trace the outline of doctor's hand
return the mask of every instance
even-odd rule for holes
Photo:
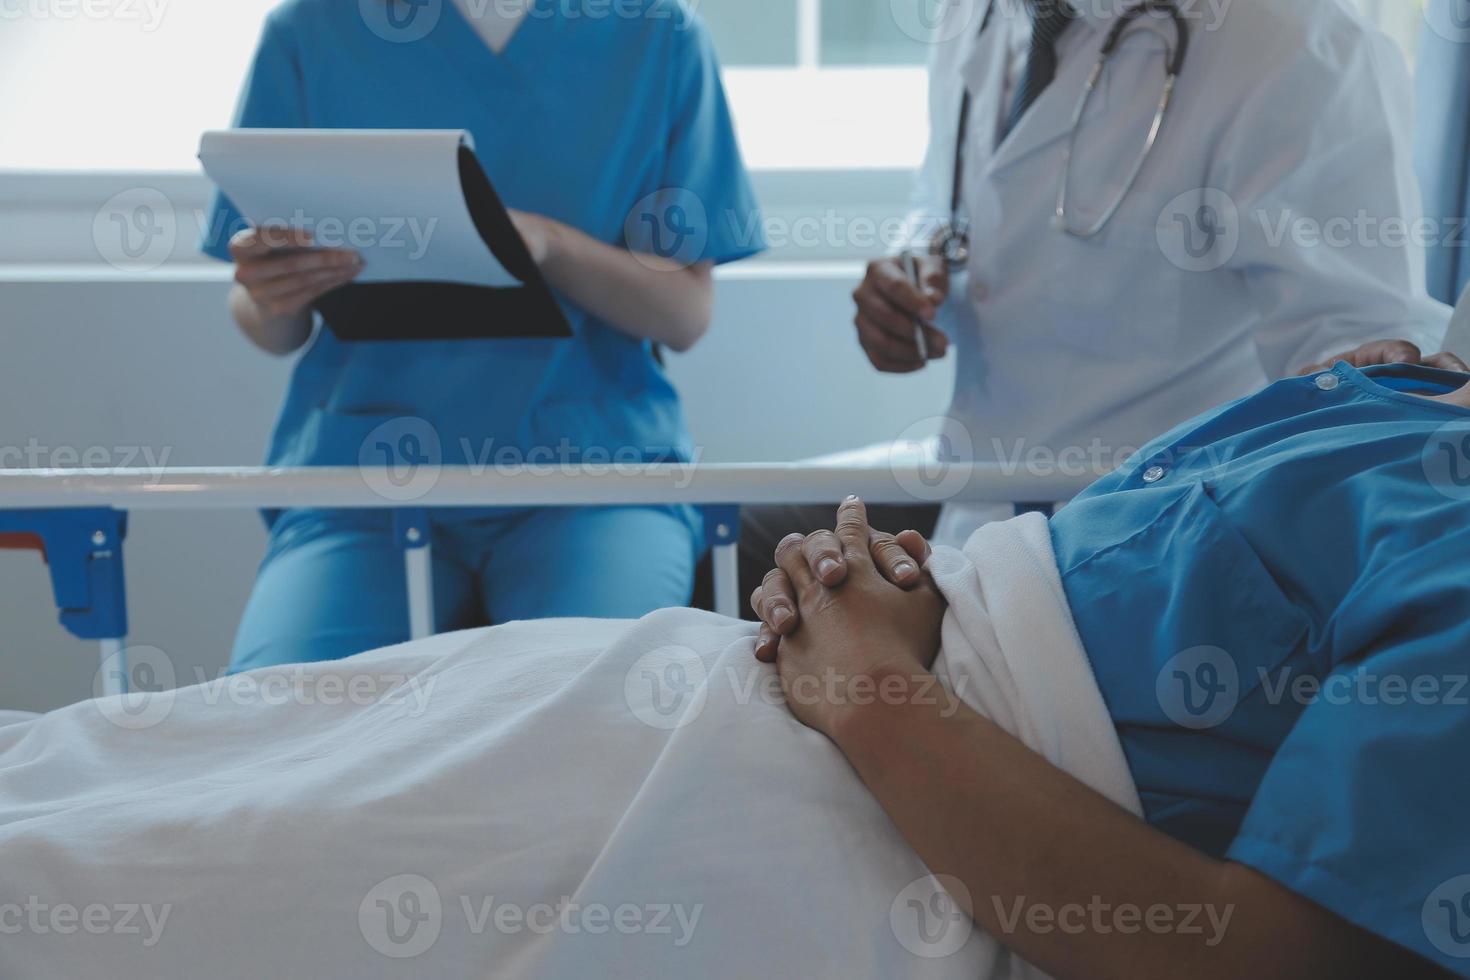
[[[871,362],[878,370],[891,373],[910,373],[925,366],[915,339],[916,321],[923,322],[930,359],[942,358],[947,351],[948,338],[931,324],[947,295],[950,283],[948,269],[941,256],[919,255],[918,260],[921,284],[916,288],[910,281],[899,257],[891,257],[870,262],[864,281],[852,295],[858,307],[855,320],[860,344]]]
[[[279,228],[250,228],[237,233],[229,243],[230,254],[236,264],[235,279],[264,317],[280,319],[300,316],[317,298],[357,278],[363,267],[362,259],[353,249],[315,248],[310,233],[303,230]]]
[[[782,540],[776,554],[777,568],[768,573],[751,595],[751,605],[762,622],[755,650],[757,658],[766,662],[775,662],[781,638],[794,634],[803,619],[797,581],[807,581],[824,589],[837,589],[848,579],[855,555],[862,556],[864,567],[874,567],[885,581],[905,591],[912,591],[931,582],[922,568],[932,553],[928,543],[917,531],[905,531],[895,536],[867,528],[866,546],[853,549],[836,532],[821,530],[808,535],[793,534]],[[793,576],[787,569],[794,566],[804,569],[801,576]],[[861,507],[859,501],[851,500],[842,507],[854,504]]]
[[[937,697],[940,692],[930,669],[938,653],[946,600],[926,572],[911,589],[894,585],[873,557],[875,532],[869,525],[862,501],[851,497],[840,506],[835,536],[847,572],[836,586],[825,585],[812,572],[807,555],[799,548],[787,547],[779,556],[799,608],[801,627],[781,639],[776,664],[787,705],[799,721],[840,743],[843,723],[856,709],[879,700],[907,700],[918,695]]]
[[[1300,371],[1298,376],[1320,373],[1330,369],[1337,361],[1342,360],[1357,368],[1386,364],[1399,364],[1422,365],[1470,374],[1470,366],[1456,355],[1446,352],[1425,356],[1417,345],[1405,340],[1381,340],[1371,342],[1326,361],[1311,365]]]

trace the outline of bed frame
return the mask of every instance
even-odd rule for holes
[[[688,504],[704,506],[713,556],[715,608],[721,615],[740,615],[738,552],[740,506],[764,504],[831,504],[855,493],[871,504],[958,501],[1000,504],[1069,500],[1101,474],[1038,474],[996,464],[948,466],[939,470],[912,465],[856,466],[803,463],[617,466],[566,467],[562,472],[515,473],[490,469],[444,468],[410,500],[385,499],[383,475],[357,467],[265,468],[184,468],[160,470],[0,470],[0,547],[39,550],[49,567],[61,625],[75,636],[100,643],[103,695],[126,692],[128,672],[124,650],[127,616],[123,550],[128,512],[139,510],[321,508],[393,510],[396,538],[404,552],[411,638],[420,639],[433,633],[429,512],[444,507]]]

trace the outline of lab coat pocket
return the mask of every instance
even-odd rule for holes
[[[1108,357],[1131,359],[1145,352],[1153,356],[1166,356],[1177,352],[1185,325],[1185,271],[1170,263],[1159,243],[1156,224],[1120,214],[1096,238],[1084,239],[1058,232],[1052,236],[1050,268],[1078,270],[1076,275],[1057,275],[1052,278],[1054,306],[1066,314],[1058,318],[1058,343]]]
[[[1159,496],[1158,519],[1144,530],[1089,557],[1068,574],[1082,575],[1099,586],[1084,609],[1073,610],[1083,636],[1114,636],[1123,629],[1138,639],[1131,655],[1098,659],[1094,664],[1102,688],[1121,698],[1113,714],[1147,725],[1221,728],[1285,663],[1303,650],[1309,623],[1306,614],[1289,600],[1249,541],[1233,526],[1201,482],[1131,491]],[[1139,556],[1149,557],[1149,567],[1140,569]]]

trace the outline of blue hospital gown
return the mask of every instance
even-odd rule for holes
[[[1067,596],[1152,824],[1206,852],[1251,866],[1332,912],[1470,977],[1470,469],[1470,410],[1412,395],[1448,393],[1470,378],[1406,365],[1357,370],[1341,362],[1321,376],[1287,380],[1183,425],[1155,441],[1056,515],[1051,528]]]

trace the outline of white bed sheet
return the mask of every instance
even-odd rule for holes
[[[1028,973],[954,908],[830,741],[798,724],[778,698],[771,668],[753,662],[751,625],[680,609],[633,622],[557,621],[454,634],[283,674],[262,672],[143,700],[92,701],[0,728],[0,977],[307,977],[1009,977]],[[939,668],[963,695],[1053,760],[1136,812],[1136,796],[1063,600],[1043,522],[1034,517],[981,530],[967,553],[941,552],[933,568],[952,602]]]

